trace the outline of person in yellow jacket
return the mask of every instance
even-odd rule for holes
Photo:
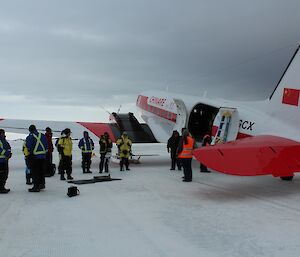
[[[62,180],[67,180],[64,176],[64,172],[66,171],[67,177],[67,179],[71,180],[74,178],[71,176],[72,172],[72,147],[71,131],[68,127],[64,131],[63,135],[59,138],[57,146],[58,150],[60,154],[60,161],[58,169],[61,177],[59,178]]]
[[[129,158],[131,154],[131,150],[132,142],[128,137],[127,133],[125,132],[123,132],[122,136],[117,140],[116,144],[118,148],[120,160],[120,171],[123,171],[124,169],[124,165],[125,163],[126,170],[130,170],[129,167]]]
[[[31,171],[29,166],[29,162],[28,157],[30,154],[30,153],[27,147],[26,146],[26,142],[25,140],[22,147],[22,151],[24,155],[25,159],[26,169],[25,167],[26,183],[28,185],[32,185],[32,183],[31,178],[32,180]]]
[[[193,151],[195,143],[195,141],[191,136],[188,130],[186,129],[182,132],[182,137],[179,143],[178,152],[178,157],[181,161],[184,173],[183,181],[186,182],[191,182],[192,180],[192,166],[191,166],[193,155]]]

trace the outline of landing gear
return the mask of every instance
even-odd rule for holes
[[[279,177],[283,180],[288,181],[292,181],[294,176],[288,176],[284,177]]]

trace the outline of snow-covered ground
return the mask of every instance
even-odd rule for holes
[[[0,195],[0,257],[42,257],[46,256],[69,257],[110,256],[131,257],[151,257],[162,256],[179,257],[220,256],[224,257],[283,256],[300,256],[300,176],[296,176],[292,182],[284,181],[269,176],[263,177],[235,177],[216,173],[204,174],[199,172],[199,164],[194,160],[193,173],[194,178],[192,183],[185,183],[181,181],[182,172],[170,171],[168,155],[165,151],[165,144],[135,145],[135,153],[161,154],[157,157],[143,157],[141,165],[131,165],[131,171],[120,172],[117,164],[111,164],[111,176],[122,180],[96,184],[79,185],[80,196],[71,198],[66,196],[67,188],[72,185],[60,180],[58,175],[46,179],[46,191],[38,193],[29,193],[25,184],[24,162],[21,150],[21,142],[12,142],[14,156],[10,162],[10,171],[7,187],[12,188],[8,195]],[[99,162],[97,157],[93,159],[93,174],[82,174],[80,167],[80,152],[75,148],[73,167],[73,175],[76,179],[89,178],[96,174]]]

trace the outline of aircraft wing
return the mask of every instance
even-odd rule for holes
[[[195,150],[194,155],[196,159],[208,167],[212,169],[226,174],[244,176],[266,175],[270,174],[276,177],[286,177],[293,176],[295,172],[300,171],[300,144],[299,142],[276,136],[263,135],[246,138],[218,145],[203,147]]]
[[[80,139],[83,135],[83,131],[86,131],[90,132],[90,136],[94,139],[95,138],[99,138],[104,132],[108,132],[112,140],[115,142],[116,136],[120,136],[120,132],[113,128],[113,124],[105,123],[80,122],[49,121],[39,120],[29,120],[7,119],[2,119],[0,122],[0,128],[3,128],[6,132],[10,132],[23,134],[27,134],[29,133],[28,129],[31,124],[33,124],[37,127],[38,131],[44,132],[46,127],[50,127],[52,129],[54,137],[58,137],[61,135],[61,131],[66,128],[70,128],[72,132],[72,139]]]
[[[135,143],[153,143],[157,142],[154,137],[149,127],[145,124],[140,124],[133,115],[134,114],[128,113],[130,114],[114,114],[114,122],[110,123],[90,122],[82,122],[60,121],[31,120],[11,119],[0,119],[0,128],[3,128],[6,132],[10,132],[23,134],[27,134],[29,133],[28,129],[31,124],[34,124],[39,131],[44,132],[46,127],[50,127],[52,129],[54,137],[58,137],[61,135],[61,131],[66,128],[70,128],[72,132],[71,138],[75,139],[79,139],[83,137],[83,131],[88,131],[90,136],[94,141],[99,139],[100,136],[107,132],[114,143],[119,138],[122,132],[126,131],[130,139]]]

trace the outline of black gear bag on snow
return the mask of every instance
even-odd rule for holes
[[[66,194],[70,197],[72,197],[80,194],[80,192],[76,186],[72,186],[68,188],[68,193]]]

